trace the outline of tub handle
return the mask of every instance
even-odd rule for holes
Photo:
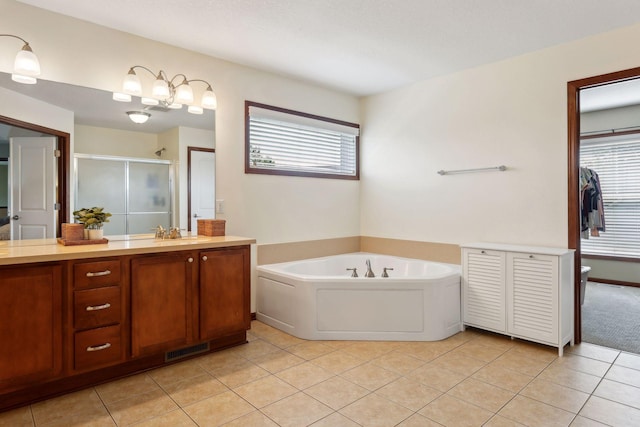
[[[357,278],[358,276],[357,272],[357,268],[346,268],[347,271],[352,271],[351,277],[353,277]]]
[[[394,268],[390,268],[387,267],[383,268],[383,272],[381,276],[381,277],[385,278],[389,277],[387,271],[391,271],[395,269]]]

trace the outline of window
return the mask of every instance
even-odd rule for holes
[[[602,193],[606,231],[600,233],[600,237],[592,237],[581,241],[582,253],[589,255],[595,255],[636,258],[640,258],[640,134],[610,137],[581,140],[580,159],[581,166],[591,168],[598,174]]]
[[[246,141],[245,152],[245,173],[252,173],[347,179],[359,180],[359,125],[355,124],[257,103],[245,101],[245,137]]]

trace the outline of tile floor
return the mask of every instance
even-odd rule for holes
[[[621,352],[585,343],[566,350],[565,357],[559,359],[555,349],[470,329],[441,342],[369,342],[303,341],[254,320],[247,344],[0,414],[0,426],[222,426],[304,426],[325,427],[370,426],[601,426],[640,426],[640,356]]]

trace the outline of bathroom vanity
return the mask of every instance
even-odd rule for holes
[[[196,236],[173,240],[160,240],[123,236],[122,240],[112,240],[106,245],[59,246],[54,239],[5,242],[0,250],[0,411],[155,367],[185,357],[245,343],[247,330],[250,326],[250,245],[256,240],[240,237],[226,236],[214,237]]]

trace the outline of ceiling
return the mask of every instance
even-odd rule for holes
[[[640,22],[640,0],[308,0],[45,0],[18,0],[25,3],[144,37],[245,65],[318,84],[358,96],[375,94],[418,81],[519,55]]]

